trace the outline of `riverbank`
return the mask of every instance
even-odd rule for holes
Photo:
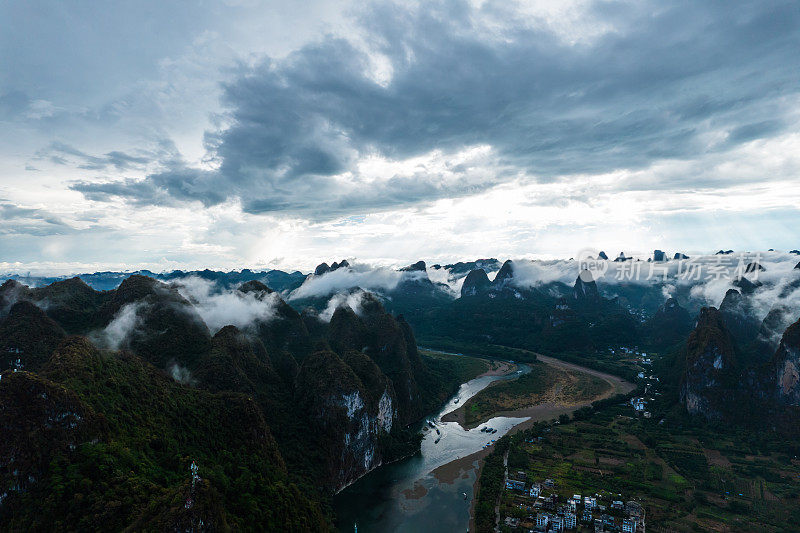
[[[500,412],[492,414],[492,416],[513,416],[528,417],[528,419],[512,428],[506,435],[511,435],[529,428],[537,422],[553,419],[563,414],[570,414],[584,405],[589,405],[593,402],[588,402],[583,405],[561,406],[553,404],[542,404],[508,412]],[[635,385],[619,377],[572,363],[559,360],[555,358],[537,354],[537,360],[554,367],[584,372],[604,380],[610,384],[612,388],[593,401],[604,399],[619,394],[627,394],[635,389]],[[475,457],[466,457],[436,469],[444,472],[451,473],[456,470],[461,470],[472,458],[476,479],[473,488],[473,495],[470,503],[468,532],[476,531],[475,516],[475,506],[480,488],[480,480],[484,459],[493,450],[489,448],[472,455]],[[463,424],[464,405],[457,410],[450,413],[453,420]],[[459,421],[459,412],[461,417]]]
[[[485,372],[477,377],[490,376],[501,376],[511,374],[517,370],[517,365],[506,361],[492,361],[492,364],[497,366]]]
[[[365,476],[337,495],[334,500],[338,530],[344,532],[352,531],[354,523],[363,531],[391,531],[401,533],[439,529],[443,530],[464,531],[469,521],[469,508],[474,495],[478,461],[491,450],[484,445],[490,440],[485,433],[465,431],[459,424],[441,422],[441,417],[453,410],[494,381],[511,380],[530,371],[528,364],[490,359],[479,359],[458,354],[438,354],[425,351],[434,357],[446,359],[460,359],[457,367],[462,369],[471,368],[474,372],[442,406],[440,410],[425,417],[420,453],[398,462],[381,466]],[[494,422],[498,432],[493,436],[498,438],[524,420],[512,417]]]
[[[530,397],[533,404],[511,409],[496,409],[482,414],[479,419],[467,422],[466,413],[472,403],[466,403],[442,417],[442,422],[457,422],[463,429],[471,429],[480,425],[491,418],[499,416],[510,417],[527,417],[531,418],[522,429],[537,421],[545,420],[567,414],[592,403],[619,394],[626,394],[635,388],[635,386],[621,378],[596,370],[542,355],[537,354],[538,361],[547,365],[553,369],[574,374],[583,374],[602,381],[606,386],[601,393],[580,397],[578,401],[573,401],[567,396],[555,394],[550,391],[540,394],[531,393]],[[493,387],[502,386],[507,387],[508,383],[500,382],[494,382],[480,394],[486,395]],[[516,402],[524,401],[524,397]],[[470,401],[476,401],[478,396]]]
[[[491,420],[491,426],[499,431],[490,436],[475,429],[468,430],[458,423],[448,421],[448,416],[493,383],[512,381],[531,372],[531,365],[523,363],[516,364],[509,361],[489,360],[489,366],[477,367],[486,361],[474,361],[472,356],[456,354],[439,354],[444,358],[463,358],[461,368],[479,368],[480,374],[475,372],[441,408],[439,412],[429,415],[419,454],[393,464],[380,467],[357,482],[338,496],[335,505],[339,531],[348,532],[358,523],[358,530],[396,532],[401,533],[432,530],[463,531],[469,526],[473,532],[474,503],[480,488],[478,480],[485,461],[495,447],[485,445],[507,434],[516,433],[538,420],[547,420],[572,411],[578,407],[543,404],[519,417],[497,416]],[[623,380],[619,380],[620,388],[626,390]],[[551,364],[550,359],[543,357],[544,364]],[[551,363],[556,365],[563,364],[556,360]]]

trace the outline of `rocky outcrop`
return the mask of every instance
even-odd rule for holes
[[[591,310],[596,310],[600,308],[602,301],[597,285],[593,278],[591,272],[587,270],[583,270],[575,281],[571,295],[572,297],[572,304],[576,309]]]
[[[0,317],[1,317],[7,314],[12,306],[18,301],[23,300],[29,300],[31,290],[26,286],[13,279],[8,279],[0,287]]]
[[[395,318],[387,313],[379,301],[369,294],[362,299],[361,316],[356,315],[349,307],[340,307],[333,313],[328,332],[328,342],[335,352],[342,356],[349,351],[358,351],[367,355],[391,381],[395,392],[399,420],[404,424],[410,423],[423,415],[423,404],[418,382],[425,372],[411,329],[402,317]]]
[[[460,294],[462,298],[482,294],[489,290],[491,286],[491,283],[486,273],[483,269],[476,269],[469,272],[463,282]]]
[[[297,404],[315,423],[320,450],[324,451],[327,474],[334,490],[340,489],[381,464],[380,440],[392,430],[397,410],[390,384],[374,365],[356,353],[350,353],[347,357],[370,383],[366,387],[354,369],[333,352],[317,352],[308,357],[303,363],[297,378]]]
[[[607,255],[604,251],[600,251],[598,255],[598,259],[608,260],[608,256]]]
[[[11,305],[17,301],[30,301],[35,303],[41,308],[68,333],[84,333],[101,325],[101,318],[98,313],[99,308],[108,297],[109,293],[96,292],[78,277],[68,279],[57,281],[46,286],[34,288],[30,288],[13,281],[7,281],[0,289],[0,315],[9,310]]]
[[[213,392],[222,392],[227,391],[243,393],[253,398],[262,408],[266,419],[272,427],[279,427],[285,420],[280,415],[282,410],[290,403],[291,389],[273,367],[266,350],[258,338],[244,333],[233,326],[226,326],[217,333],[212,340],[212,348],[208,355],[202,359],[192,375],[192,382],[197,386]]]
[[[347,268],[350,266],[348,261],[343,259],[341,262],[337,263],[336,262],[332,263],[330,267],[330,271],[334,271],[339,269],[342,268]]]
[[[666,253],[661,250],[655,249],[653,255],[653,261],[656,262],[660,262],[667,261],[668,259]]]
[[[740,290],[743,295],[748,295],[753,293],[757,289],[763,285],[760,281],[756,280],[752,281],[746,277],[740,276],[731,283]]]
[[[681,388],[681,402],[690,413],[699,414],[709,419],[722,419],[727,413],[730,407],[728,400],[735,389],[736,363],[733,339],[725,326],[722,315],[716,308],[701,308],[696,329],[690,334],[687,342],[684,378]]]
[[[425,261],[421,260],[415,263],[399,269],[400,271],[409,272],[426,272],[427,269]]]
[[[678,252],[674,254],[673,259],[676,260],[686,260],[690,257],[680,252]]]
[[[757,262],[752,262],[747,265],[745,269],[745,273],[749,273],[762,272],[767,270],[759,263]]]
[[[793,324],[785,331],[769,368],[767,385],[767,390],[771,390],[773,396],[780,405],[800,406],[800,321]]]
[[[320,276],[326,274],[326,273],[335,271],[341,268],[348,268],[350,265],[347,260],[343,259],[342,261],[338,263],[334,261],[330,266],[325,261],[317,266],[314,271],[314,276]]]
[[[430,279],[427,273],[427,267],[424,261],[419,261],[411,265],[399,269],[399,271],[405,273],[396,286],[390,293],[392,298],[396,300],[396,304],[400,307],[404,307],[404,304],[419,307],[431,304],[437,300],[443,297],[449,298],[450,289],[446,285],[433,283]]]
[[[292,372],[291,368],[296,366],[289,359],[293,359],[299,363],[312,352],[311,338],[301,315],[278,295],[261,282],[253,281],[242,285],[238,290],[243,293],[251,294],[257,299],[269,304],[274,311],[268,318],[255,320],[245,329],[249,333],[259,338],[271,358],[276,369],[281,368],[280,372],[289,371],[286,375],[293,379],[296,372]]]
[[[457,278],[463,276],[476,269],[482,269],[486,272],[491,272],[497,270],[502,266],[499,260],[495,258],[487,258],[485,259],[478,259],[474,261],[460,262],[444,265],[435,264],[432,268],[437,269],[444,269],[448,271],[452,277]]]
[[[513,262],[509,259],[504,262],[500,270],[496,274],[492,284],[495,288],[507,285],[513,277]]]

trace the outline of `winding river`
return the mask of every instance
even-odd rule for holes
[[[378,468],[337,495],[334,500],[339,530],[344,531],[377,532],[463,531],[468,529],[473,489],[476,479],[477,452],[481,452],[486,444],[499,438],[527,419],[501,416],[493,418],[471,430],[465,430],[456,422],[442,422],[441,418],[454,410],[494,381],[513,379],[531,370],[528,365],[520,364],[515,371],[504,375],[484,375],[461,385],[458,391],[439,412],[427,419],[433,423],[433,427],[423,422],[420,426],[424,433],[420,454],[395,463]],[[496,429],[496,433],[488,434],[479,430],[487,426]],[[473,460],[457,461],[473,454]]]

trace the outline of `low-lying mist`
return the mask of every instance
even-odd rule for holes
[[[235,289],[223,289],[216,283],[197,277],[188,277],[173,281],[171,285],[177,289],[181,295],[191,303],[213,334],[229,324],[242,329],[257,321],[268,321],[274,318],[280,296],[276,293],[267,294],[251,292],[244,293]]]

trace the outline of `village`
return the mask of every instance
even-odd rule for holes
[[[506,500],[517,512],[505,517],[501,525],[503,531],[545,533],[567,531],[588,532],[645,533],[645,510],[642,502],[602,488],[590,494],[561,494],[554,479],[529,479],[526,471],[520,470],[515,473],[507,473],[505,480]],[[652,418],[647,406],[657,398],[660,380],[652,371],[653,361],[659,355],[644,352],[635,347],[620,346],[609,350],[611,357],[621,357],[634,364],[639,370],[636,376],[641,396],[630,397],[628,404],[638,418]],[[542,436],[526,440],[530,444],[541,442]]]
[[[630,404],[636,414],[647,418],[651,418],[652,414],[647,408],[648,402],[655,402],[655,397],[662,394],[657,390],[660,382],[660,378],[652,373],[652,366],[656,355],[641,351],[636,346],[632,347],[620,346],[621,347],[608,349],[612,356],[623,357],[640,369],[636,375],[637,383],[640,387],[642,391],[642,396],[638,397],[634,397],[630,399]]]
[[[554,479],[529,482],[525,471],[518,471],[506,478],[505,488],[510,494],[513,505],[525,513],[524,517],[506,517],[504,523],[509,530],[542,533],[567,531],[645,533],[645,508],[637,501],[624,501],[620,494],[614,494],[601,490],[592,495],[575,494],[569,497],[559,495]]]

